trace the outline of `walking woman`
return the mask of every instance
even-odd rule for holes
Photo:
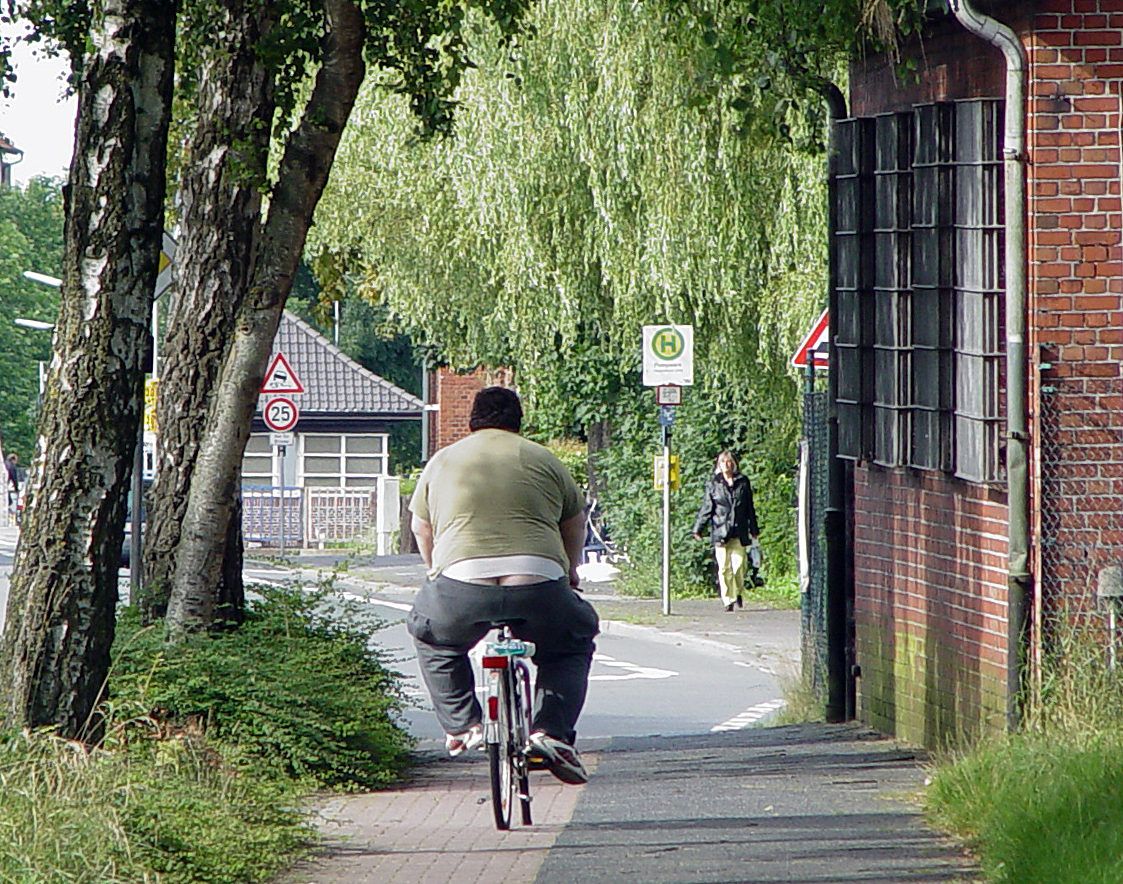
[[[739,471],[737,459],[731,451],[725,450],[718,455],[714,474],[706,484],[703,498],[693,530],[694,537],[700,540],[705,526],[709,524],[711,541],[714,548],[722,604],[727,612],[743,605],[744,582],[749,546],[759,533],[751,486],[748,479]]]

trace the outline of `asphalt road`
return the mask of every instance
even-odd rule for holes
[[[602,614],[602,635],[598,636],[587,701],[579,727],[581,744],[624,736],[701,733],[747,727],[766,719],[783,704],[778,670],[772,665],[745,656],[732,644],[685,635],[675,638],[655,628],[605,619]],[[408,729],[422,741],[444,741],[420,677],[411,641],[405,629],[404,617],[411,604],[414,588],[400,584],[377,584],[358,574],[347,577],[341,587],[352,599],[364,601],[388,625],[374,634],[374,643],[384,652],[388,665],[405,676],[405,690],[411,704],[405,716]],[[247,580],[315,579],[315,573],[250,565],[246,573]],[[416,582],[420,574],[413,560],[389,565],[390,573],[379,571],[377,578]],[[792,611],[787,628],[798,630],[798,621]],[[597,595],[590,593],[590,600],[597,607]]]

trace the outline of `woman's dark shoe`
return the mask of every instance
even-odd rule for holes
[[[725,606],[725,611],[728,612],[732,612],[734,608],[734,603],[729,604]]]
[[[743,601],[740,595],[736,597],[736,601],[735,603],[737,608],[743,608]]]

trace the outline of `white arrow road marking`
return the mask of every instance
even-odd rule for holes
[[[786,701],[782,699],[777,699],[755,705],[737,716],[711,728],[711,732],[716,732],[743,729],[760,720],[772,712],[786,705]]]
[[[620,674],[611,674],[591,675],[589,681],[598,681],[644,679],[662,679],[677,676],[678,672],[652,667],[646,667],[623,661],[601,654],[595,654],[593,658],[594,663],[599,663],[604,666],[626,670]]]

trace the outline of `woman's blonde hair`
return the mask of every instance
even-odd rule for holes
[[[734,472],[739,471],[739,463],[735,454],[730,450],[723,450],[717,457],[715,461],[715,472],[720,472],[720,463],[723,458],[728,458],[732,463]]]

